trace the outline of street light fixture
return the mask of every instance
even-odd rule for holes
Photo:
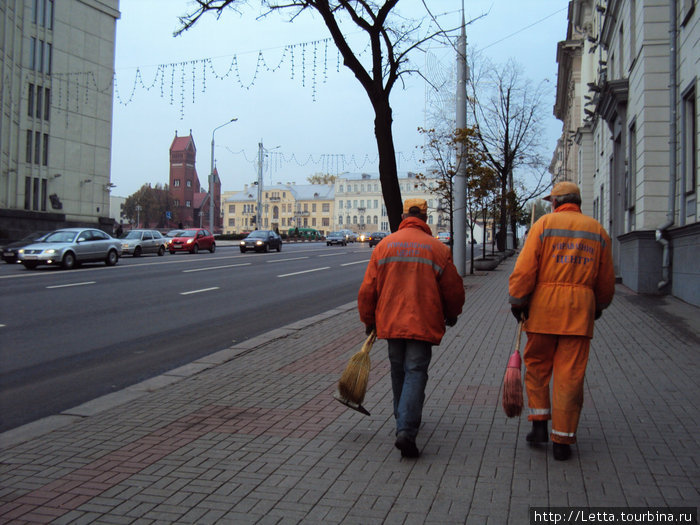
[[[214,179],[214,148],[215,144],[214,135],[217,130],[229,124],[238,120],[238,119],[234,117],[225,123],[215,128],[212,133],[211,148],[211,162],[209,178],[209,185],[207,198],[209,201],[209,223],[212,236],[214,232],[214,204],[212,191]]]

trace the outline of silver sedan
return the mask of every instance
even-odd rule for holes
[[[108,267],[117,264],[122,249],[120,240],[113,238],[101,230],[90,228],[64,228],[50,233],[39,242],[25,246],[18,253],[18,258],[27,269],[33,269],[40,265],[58,265],[65,269],[71,269],[82,262],[104,262]]]
[[[167,241],[158,230],[135,229],[128,232],[124,237],[120,239],[122,246],[122,255],[131,255],[134,257],[138,257],[143,254],[152,253],[163,256],[166,250]]]

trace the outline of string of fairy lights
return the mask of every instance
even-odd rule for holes
[[[125,107],[133,103],[140,92],[157,94],[172,106],[178,105],[180,120],[184,120],[189,102],[193,105],[197,103],[198,97],[205,97],[210,82],[233,81],[241,89],[251,91],[264,73],[280,74],[287,66],[289,78],[300,82],[302,88],[310,88],[312,102],[316,101],[319,84],[327,83],[330,70],[341,71],[342,57],[334,45],[331,50],[332,39],[327,38],[270,49],[268,53],[258,50],[253,71],[246,80],[241,63],[242,57],[237,54],[221,57],[210,57],[192,60],[166,63],[145,67],[136,67],[131,79],[125,80],[126,72],[116,72],[101,84],[95,71],[69,72],[51,72],[52,106],[59,111],[81,111],[81,106],[91,104],[91,96],[113,94],[115,103]],[[287,154],[280,152],[270,152],[266,168],[271,174],[289,165],[295,165],[301,167],[314,166],[317,172],[336,174],[351,171],[376,170],[379,155],[361,154]],[[408,154],[398,151],[397,162],[400,168],[402,163],[417,162],[415,151]],[[243,155],[246,162],[254,165],[258,162],[257,155],[250,159],[243,150],[236,152],[226,147],[230,154]],[[370,50],[368,44],[357,56],[362,57]],[[156,69],[151,74],[146,71]]]

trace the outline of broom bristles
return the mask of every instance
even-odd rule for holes
[[[364,343],[361,350],[352,356],[345,370],[341,376],[338,383],[338,391],[341,396],[347,400],[360,405],[363,403],[368,384],[370,368],[370,350],[376,339],[376,331],[373,330]]]
[[[523,406],[523,398],[521,374],[520,368],[507,367],[505,375],[503,387],[502,406],[507,417],[515,417],[521,414]]]
[[[351,358],[345,370],[341,376],[338,383],[338,390],[341,396],[354,403],[359,404],[363,403],[368,383],[370,368],[370,359],[369,352],[360,351]]]

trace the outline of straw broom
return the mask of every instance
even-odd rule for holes
[[[356,405],[361,406],[364,399],[368,383],[370,367],[370,350],[376,339],[376,330],[372,330],[363,345],[360,351],[353,355],[338,382],[338,392],[344,400]]]
[[[520,348],[521,336],[523,328],[523,320],[518,322],[518,331],[516,345],[515,349],[508,362],[503,383],[502,405],[507,418],[515,417],[521,414],[524,402],[523,399],[523,389],[521,375],[521,363]]]
[[[521,414],[524,402],[523,397],[523,389],[521,373],[521,365],[520,346],[523,327],[523,319],[518,321],[518,332],[515,350],[509,359],[506,370],[503,384],[502,405],[505,413],[507,417],[515,417]],[[530,230],[532,228],[535,217],[535,202],[532,206]]]

